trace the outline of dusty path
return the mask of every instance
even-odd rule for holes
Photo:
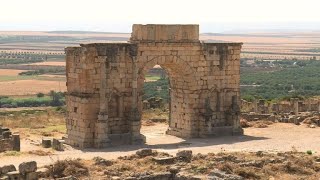
[[[79,150],[69,147],[63,152],[55,152],[55,154],[50,156],[38,156],[26,154],[23,154],[19,156],[0,156],[0,166],[10,163],[16,165],[24,161],[36,160],[40,166],[54,162],[54,161],[69,158],[76,158],[91,159],[96,156],[100,156],[107,159],[113,159],[122,156],[132,154],[138,149],[145,147],[149,147],[172,154],[176,153],[179,149],[192,149],[194,153],[202,153],[226,151],[259,151],[259,150],[272,152],[283,151],[291,151],[293,148],[302,151],[312,150],[320,153],[320,128],[316,128],[312,129],[305,126],[298,126],[291,124],[276,123],[267,128],[246,128],[244,136],[234,136],[205,139],[192,139],[186,140],[172,136],[166,135],[164,133],[167,127],[165,124],[159,124],[152,126],[143,127],[142,132],[147,136],[147,142],[145,145],[125,146],[102,149],[93,149]],[[26,142],[22,142],[22,151],[30,150],[30,145]]]

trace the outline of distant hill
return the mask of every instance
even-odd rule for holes
[[[71,30],[69,31],[47,31],[47,33],[51,33],[62,34],[129,34],[129,33],[113,32],[107,32],[91,31],[75,31]]]

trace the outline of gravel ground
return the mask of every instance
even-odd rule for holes
[[[142,132],[147,138],[147,142],[145,145],[125,146],[115,147],[103,149],[91,149],[79,150],[68,146],[64,152],[54,152],[54,154],[49,156],[43,156],[31,155],[27,153],[23,153],[17,156],[5,156],[0,154],[0,166],[11,164],[17,165],[22,162],[34,160],[38,162],[38,166],[50,164],[57,160],[61,160],[69,158],[74,158],[91,159],[94,157],[99,156],[108,159],[113,159],[122,156],[131,154],[141,148],[148,147],[173,154],[182,149],[190,149],[195,153],[200,153],[219,152],[224,151],[228,152],[239,151],[261,151],[276,152],[296,150],[305,152],[303,151],[311,150],[316,152],[320,152],[320,128],[309,128],[304,125],[297,126],[292,124],[275,123],[267,128],[248,128],[244,129],[244,136],[235,136],[221,137],[206,139],[190,139],[186,140],[172,136],[163,134],[168,126],[164,124],[157,124],[153,126],[147,126],[142,128]],[[22,143],[22,151],[28,151],[32,150],[32,146],[29,141],[23,140]],[[42,149],[35,145],[36,149]]]

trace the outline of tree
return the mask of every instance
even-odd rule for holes
[[[51,97],[51,105],[54,106],[59,106],[63,105],[63,102],[61,100],[63,96],[64,95],[60,92],[56,92],[52,90],[49,92],[49,96]]]

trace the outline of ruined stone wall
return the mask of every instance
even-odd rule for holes
[[[0,126],[0,152],[11,151],[20,151],[20,138],[19,134],[12,134],[12,133],[8,128]]]
[[[256,100],[253,102],[247,102],[243,100],[241,104],[242,113],[243,112],[254,112],[259,114],[278,113],[302,112],[319,112],[320,110],[320,100],[318,99],[311,99],[301,100],[293,98],[289,101],[284,101],[276,103],[267,103],[263,100]],[[296,105],[294,104],[297,103]]]
[[[167,133],[182,137],[202,137],[216,135],[242,133],[238,117],[240,110],[239,88],[240,72],[240,55],[241,43],[204,43],[199,41],[199,27],[195,25],[134,25],[131,40],[127,43],[115,43],[87,44],[80,47],[66,48],[67,68],[67,80],[68,94],[66,99],[67,103],[67,126],[68,136],[67,143],[83,147],[102,147],[120,142],[129,143],[141,142],[145,140],[140,134],[144,77],[149,70],[156,65],[160,65],[167,72],[170,82],[170,95],[171,96],[169,126]]]

